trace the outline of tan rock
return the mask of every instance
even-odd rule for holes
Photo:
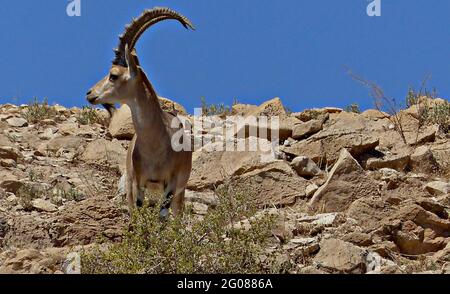
[[[294,128],[292,134],[292,138],[297,139],[295,140],[303,139],[318,132],[322,130],[324,121],[322,120],[311,120],[309,121],[301,124],[297,124]]]
[[[439,165],[430,148],[426,146],[419,146],[414,152],[411,156],[411,160],[410,161],[409,166],[412,171],[416,173],[436,173],[439,169]]]
[[[312,159],[318,164],[326,163],[330,165],[336,162],[336,161],[342,148],[347,148],[350,153],[355,157],[368,152],[374,149],[379,145],[379,139],[368,135],[358,134],[353,135],[327,136],[324,138],[316,139],[314,136],[308,139],[292,144],[292,146],[284,146],[279,149],[290,156],[306,156]]]
[[[351,203],[361,197],[367,197],[371,195],[378,195],[377,184],[365,176],[362,168],[346,149],[343,149],[336,164],[333,167],[330,173],[327,181],[313,196],[309,203],[309,207],[311,210],[324,212],[339,212],[344,211],[349,207]]]
[[[431,212],[443,219],[448,219],[449,216],[445,206],[436,201],[436,200],[428,198],[420,198],[416,200],[416,204],[417,204],[426,210]]]
[[[305,189],[308,183],[306,180],[296,175],[295,171],[291,168],[289,164],[283,161],[276,161],[271,163],[245,170],[245,172],[237,172],[231,181],[230,184],[234,191],[238,191],[246,194],[260,206],[283,206],[295,204],[297,201],[306,197]]]
[[[19,127],[24,127],[28,126],[28,122],[24,118],[14,117],[6,120],[7,123],[12,127],[16,127],[21,128]]]
[[[371,236],[369,234],[360,232],[353,232],[349,234],[348,234],[343,237],[343,241],[345,241],[353,244],[357,246],[362,246],[366,247],[371,245],[373,244]]]
[[[0,180],[0,187],[6,190],[7,192],[16,193],[24,184],[23,182],[17,179],[11,178],[7,179],[4,179]]]
[[[280,116],[279,137],[280,141],[284,141],[293,136],[293,133],[296,126],[302,122],[296,118],[291,116]]]
[[[446,247],[443,249],[437,252],[433,255],[433,259],[439,262],[450,262],[450,243],[448,243]],[[450,266],[449,269],[450,271]]]
[[[43,131],[43,132],[39,134],[39,138],[42,140],[49,140],[53,138],[55,134],[54,130],[51,128],[47,128],[47,129]]]
[[[42,199],[35,199],[31,201],[31,204],[33,208],[39,211],[48,212],[54,212],[58,210],[57,206],[51,203],[50,201]]]
[[[17,149],[12,147],[6,146],[0,146],[0,159],[11,159],[17,162],[18,159],[21,154],[20,153]]]
[[[161,97],[159,97],[159,100],[161,108],[165,111],[169,112],[173,112],[180,115],[187,115],[187,112],[183,106],[169,99]]]
[[[50,274],[55,272],[60,268],[64,258],[64,249],[50,249],[43,251],[39,251],[35,249],[25,249],[18,251],[13,251],[11,250],[3,252],[0,256],[0,274]]]
[[[264,163],[271,154],[271,152],[266,152],[259,147],[257,151],[241,151],[237,152],[231,151],[214,151],[213,144],[204,147],[193,154],[193,167],[190,179],[188,185],[189,189],[196,191],[208,189],[212,189],[237,173],[241,174],[245,171],[259,166]],[[261,146],[263,145],[267,147],[271,145],[269,141],[262,139],[258,139],[256,142]],[[246,139],[246,143],[248,147],[250,139]]]
[[[321,214],[317,214],[312,216],[305,216],[298,219],[297,220],[298,223],[309,223],[313,225],[325,227],[330,227],[335,226],[338,222],[338,213],[325,213]]]
[[[80,126],[77,122],[66,122],[59,125],[58,126],[58,133],[64,136],[72,135],[76,135],[77,132]]]
[[[291,165],[297,173],[299,175],[303,177],[313,177],[318,175],[322,173],[322,172],[315,162],[309,158],[304,156],[299,156],[294,159],[291,163]]]
[[[379,227],[381,220],[391,215],[395,210],[390,203],[377,196],[370,197],[363,197],[353,202],[350,206],[347,211],[347,217],[357,220],[359,226],[366,229],[371,229]]]
[[[217,195],[212,191],[198,192],[187,190],[186,191],[185,196],[185,200],[188,202],[196,202],[201,203],[213,208],[216,207],[219,203],[219,199]]]
[[[304,122],[307,122],[314,119],[320,119],[324,117],[329,114],[335,114],[342,113],[344,109],[338,108],[330,107],[327,107],[323,108],[319,108],[304,110],[303,112],[295,113],[291,115],[299,119]]]
[[[232,114],[234,115],[241,116],[245,117],[246,116],[251,112],[255,110],[258,106],[254,105],[246,104],[236,104],[232,106]]]
[[[0,122],[2,122],[7,121],[5,120],[15,117],[11,114],[0,114]]]
[[[301,121],[293,117],[285,115],[275,117],[278,119],[277,125],[273,119],[269,118],[265,129],[255,116],[251,118],[247,117],[247,121],[245,123],[242,127],[238,126],[238,129],[235,134],[235,137],[244,138],[248,138],[252,135],[262,139],[273,140],[275,139],[275,133],[277,138],[281,141],[286,140],[292,136],[293,130]],[[261,130],[265,130],[262,133]]]
[[[282,103],[281,99],[278,97],[264,103],[255,109],[249,112],[248,116],[256,116],[254,117],[263,116],[271,117],[274,116],[281,116],[286,115],[286,111]]]
[[[81,156],[81,160],[90,163],[112,166],[122,171],[122,173],[125,169],[126,151],[118,140],[109,141],[104,139],[98,139],[90,143],[89,143],[84,152]]]
[[[109,130],[112,136],[120,140],[131,140],[135,133],[131,112],[130,108],[126,105],[122,105],[114,114],[111,119],[110,125],[109,126]]]
[[[430,148],[434,158],[435,158],[441,170],[444,174],[450,175],[450,143],[447,139],[443,141],[434,143]]]
[[[400,154],[398,155],[389,155],[382,158],[371,158],[367,160],[366,167],[367,169],[374,170],[385,168],[393,169],[399,171],[404,171],[407,167],[409,163],[410,159],[410,155],[408,154]]]
[[[447,245],[450,240],[447,233],[450,231],[450,221],[441,218],[432,212],[426,210],[422,207],[416,204],[409,204],[402,207],[380,222],[386,228],[384,231],[390,231],[391,237],[399,248],[400,252],[411,255],[424,254],[441,250]]]
[[[15,160],[11,159],[0,159],[0,166],[8,168],[15,167],[17,166],[17,164]]]
[[[81,146],[85,145],[85,141],[81,138],[76,136],[65,136],[63,137],[56,137],[52,139],[47,142],[42,143],[38,148],[37,150],[43,154],[47,154],[47,152],[54,153],[61,149],[70,150],[76,150]]]
[[[208,205],[201,203],[197,202],[193,202],[195,203],[192,203],[192,210],[194,214],[201,215],[206,215],[208,213],[208,209],[209,209]]]
[[[444,195],[450,193],[450,183],[441,181],[435,181],[427,184],[425,187],[426,190],[433,195],[437,196]]]
[[[0,146],[11,146],[13,145],[10,139],[6,136],[2,134],[0,134]]]
[[[361,274],[366,272],[366,263],[364,257],[364,250],[350,243],[337,239],[325,239],[320,244],[320,252],[314,257],[314,262],[319,265],[319,268],[325,268],[325,270],[337,273],[346,273]]]
[[[364,111],[361,115],[367,118],[375,120],[382,119],[389,117],[390,116],[386,113],[375,109],[371,109]]]

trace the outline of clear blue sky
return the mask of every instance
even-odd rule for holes
[[[450,0],[382,0],[382,17],[370,18],[366,13],[367,0],[198,0],[192,1],[170,0],[165,1],[149,0],[82,0],[82,16],[71,18],[66,15],[67,0],[3,0],[0,5],[0,66],[0,103],[27,103],[34,96],[69,106],[86,104],[84,95],[89,87],[106,74],[113,56],[112,48],[117,45],[117,36],[132,17],[138,16],[145,7],[168,6],[189,17],[198,29],[194,32],[187,31],[176,22],[160,23],[145,34],[138,44],[138,52],[143,66],[159,94],[182,103],[191,113],[203,95],[210,102],[231,104],[236,97],[240,102],[258,104],[278,95],[291,110],[325,106],[345,106],[356,101],[363,108],[371,108],[372,102],[366,90],[346,75],[344,65],[381,85],[388,94],[402,101],[410,85],[418,87],[426,74],[430,73],[434,76],[428,86],[438,88],[440,96],[450,98]]]

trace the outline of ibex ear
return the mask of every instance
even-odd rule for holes
[[[129,74],[131,78],[135,78],[138,74],[138,65],[136,62],[135,56],[131,53],[133,52],[129,50],[128,44],[127,43],[125,50],[126,62],[127,60]]]

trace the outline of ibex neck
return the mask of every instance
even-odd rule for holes
[[[144,83],[142,83],[140,89],[138,89],[129,104],[132,114],[133,122],[137,136],[139,141],[144,141],[147,146],[160,142],[158,139],[166,139],[167,134],[164,123],[163,116],[163,112],[160,106],[158,98],[156,94],[150,86],[150,88]]]

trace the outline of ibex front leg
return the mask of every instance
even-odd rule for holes
[[[165,188],[163,200],[160,211],[160,218],[163,219],[167,219],[167,218],[169,214],[169,210],[172,204],[173,199],[175,194],[174,191],[176,189],[175,185],[171,184],[168,184]]]

